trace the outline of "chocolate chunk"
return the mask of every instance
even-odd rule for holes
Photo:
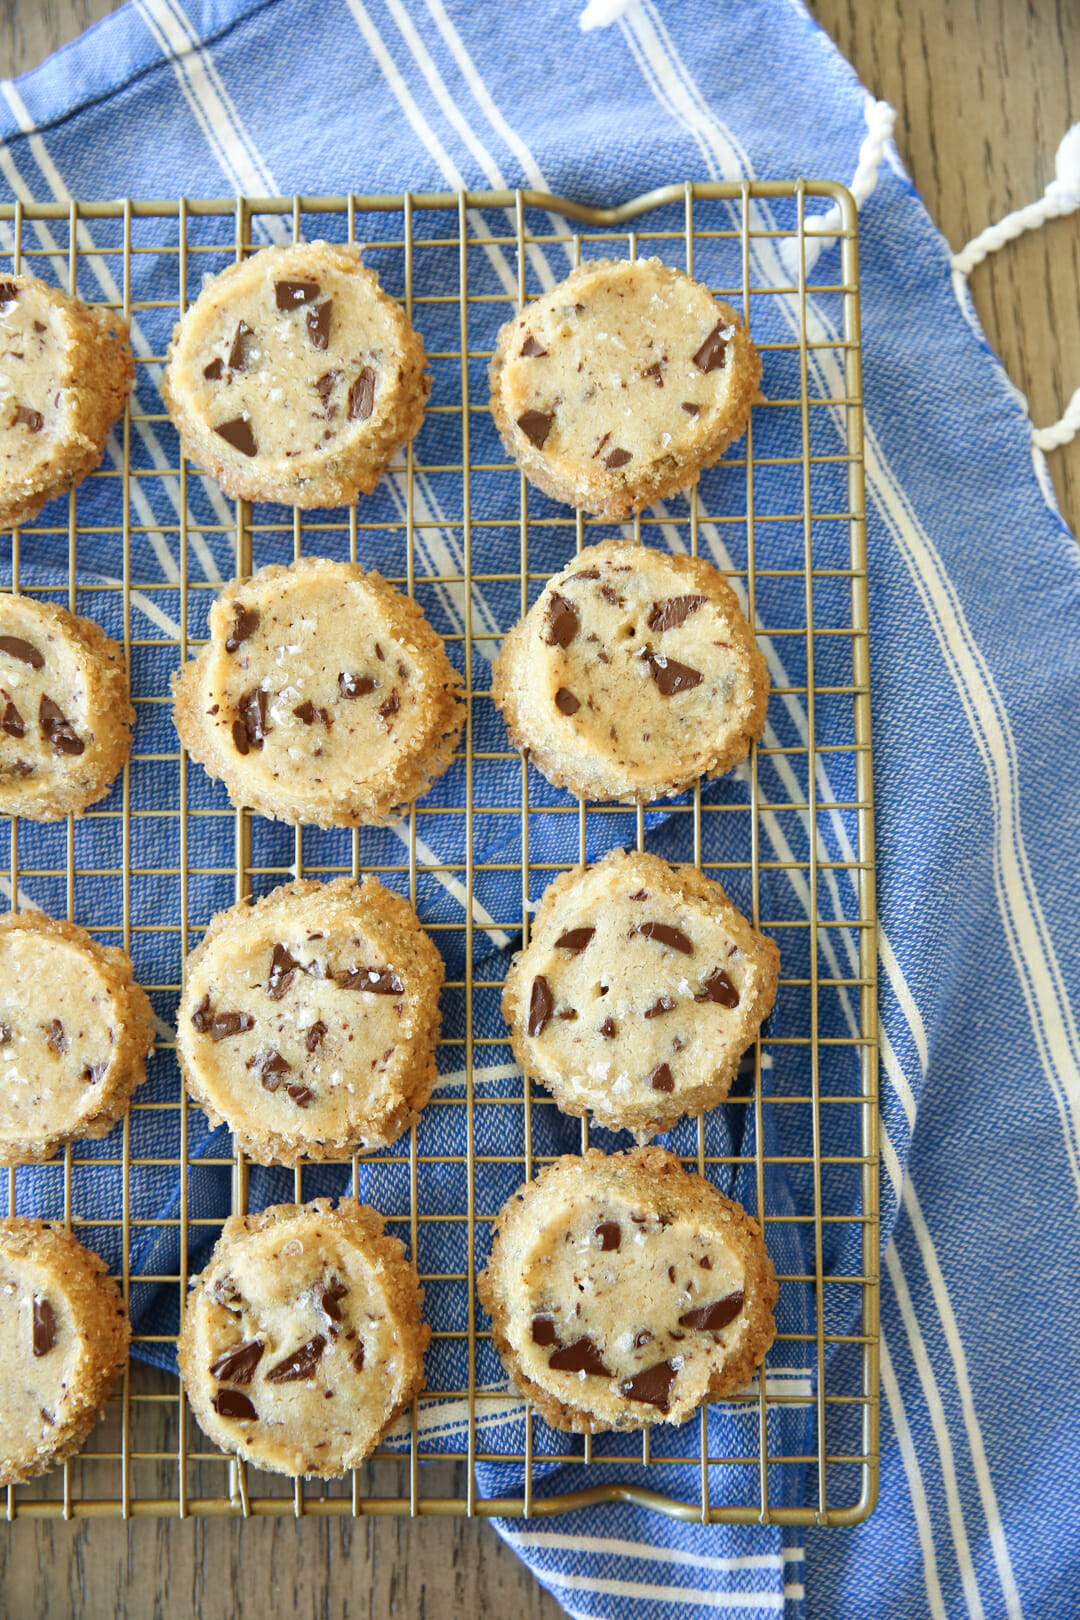
[[[621,1227],[619,1223],[614,1221],[606,1221],[598,1224],[595,1230],[595,1234],[600,1241],[601,1251],[616,1251],[620,1249],[621,1235]]]
[[[674,998],[662,994],[653,1005],[644,1012],[644,1018],[651,1020],[675,1009],[677,1004]]]
[[[276,1049],[271,1048],[259,1067],[262,1087],[272,1094],[280,1087],[283,1075],[292,1071],[292,1067],[281,1055]]]
[[[234,721],[231,728],[234,745],[237,750],[242,756],[246,756],[249,751],[249,747],[246,727],[243,721],[238,719]]]
[[[649,891],[642,889],[628,896],[629,900],[637,902],[646,901],[649,897]]]
[[[661,922],[650,921],[636,927],[632,932],[686,955],[694,955],[694,946],[690,939],[678,928]]]
[[[251,1029],[255,1022],[254,1017],[246,1012],[238,1011],[216,1012],[211,1021],[210,1031],[212,1042],[217,1043]]]
[[[14,421],[14,425],[25,425],[30,433],[40,432],[44,423],[43,415],[38,411],[19,405],[16,410]]]
[[[10,1026],[6,1024],[0,1024],[0,1048],[10,1044],[13,1038],[13,1032]]]
[[[548,353],[547,349],[542,348],[533,334],[529,332],[520,352],[522,358],[535,358],[546,357]]]
[[[554,413],[546,413],[535,410],[527,410],[517,420],[517,426],[536,449],[543,449],[554,420]]]
[[[599,570],[595,567],[578,572],[567,577],[567,582],[579,580],[595,580],[599,578]]]
[[[597,459],[605,446],[609,441],[612,436],[609,430],[599,439],[590,459]]]
[[[340,1324],[344,1317],[338,1300],[346,1296],[348,1290],[337,1278],[332,1278],[328,1284],[316,1283],[314,1290],[315,1302],[333,1324]],[[330,1329],[333,1337],[334,1330]]]
[[[327,1032],[327,1027],[322,1020],[318,1020],[308,1028],[305,1038],[305,1046],[308,1053],[314,1052],[321,1044]]]
[[[57,1324],[55,1314],[49,1300],[44,1296],[36,1294],[33,1297],[33,1334],[32,1345],[34,1358],[39,1358],[47,1354],[52,1348],[56,1339]]]
[[[649,630],[661,632],[681,626],[686,618],[700,609],[709,600],[703,595],[684,595],[653,603],[647,622]]]
[[[670,1406],[670,1394],[677,1375],[676,1369],[671,1361],[664,1361],[645,1369],[619,1384],[619,1392],[628,1399],[657,1407],[662,1413],[667,1413]]]
[[[273,948],[270,969],[266,989],[267,995],[274,1000],[281,1000],[294,982],[299,965],[285,946],[281,943],[275,943]]]
[[[655,380],[658,387],[663,388],[664,384],[663,382],[661,362],[658,361],[642,371],[643,378],[651,378]]]
[[[595,927],[581,927],[565,931],[555,942],[555,947],[568,949],[576,955],[586,948],[595,934]]]
[[[350,386],[347,404],[347,417],[350,421],[357,420],[367,420],[372,414],[375,394],[376,376],[372,368],[365,366]]]
[[[671,1069],[667,1063],[662,1063],[649,1075],[649,1083],[652,1089],[667,1093],[672,1093],[674,1089],[674,1081]]]
[[[594,1376],[609,1378],[614,1376],[605,1366],[598,1348],[588,1336],[582,1336],[563,1347],[557,1350],[549,1357],[548,1366],[553,1370],[574,1373],[584,1372]]]
[[[306,311],[306,324],[309,337],[315,349],[322,351],[327,350],[333,302],[330,298]]]
[[[706,1255],[700,1258],[698,1262],[701,1268],[707,1270],[712,1270],[712,1263],[710,1257]]]
[[[323,406],[324,417],[328,419],[334,414],[335,408],[331,402],[331,398],[334,387],[341,375],[340,369],[329,369],[314,382],[313,386]]]
[[[77,735],[72,725],[52,699],[43,694],[39,704],[39,724],[47,739],[59,753],[72,756],[79,756],[84,752],[85,744]]]
[[[619,595],[611,586],[605,583],[599,587],[599,595],[612,606],[621,607],[624,605],[624,598]]]
[[[258,1416],[256,1409],[248,1396],[233,1388],[222,1388],[212,1398],[213,1409],[223,1417],[248,1421],[257,1420]]]
[[[728,341],[721,335],[723,322],[718,322],[693,357],[693,364],[705,373],[711,372],[723,365]]]
[[[351,1357],[351,1363],[354,1369],[358,1374],[363,1371],[365,1358],[365,1350],[362,1342],[356,1346]]]
[[[209,993],[207,993],[195,1010],[191,1019],[192,1025],[198,1033],[203,1034],[210,1032],[213,1018]]]
[[[690,402],[682,402],[681,409],[691,416],[696,416],[700,413],[701,405]]]
[[[237,604],[234,609],[234,624],[225,643],[225,650],[230,654],[235,652],[243,642],[253,634],[261,619],[257,610]]]
[[[364,991],[377,995],[401,995],[404,991],[404,984],[388,965],[380,968],[368,967],[359,967],[341,971],[335,975],[335,982],[339,988],[345,990]]]
[[[538,975],[533,982],[531,993],[527,1027],[528,1036],[538,1038],[550,1020],[554,1005],[552,994],[546,978]]]
[[[609,1015],[598,1028],[598,1032],[604,1039],[613,1039],[617,1032],[617,1027],[613,1019]]]
[[[8,735],[14,738],[22,738],[25,734],[25,723],[22,716],[12,700],[8,699],[5,703],[2,716],[0,720],[0,728]]]
[[[560,687],[555,694],[555,704],[561,713],[569,717],[574,715],[580,708],[580,702],[573,693],[564,687]]]
[[[214,431],[233,447],[246,456],[253,457],[257,454],[257,445],[250,422],[241,416],[214,427]]]
[[[58,1058],[64,1056],[69,1049],[70,1044],[62,1023],[58,1018],[53,1018],[46,1029],[46,1044]]]
[[[243,721],[249,746],[261,751],[266,737],[273,728],[267,725],[268,693],[260,686],[250,690],[242,695],[238,703],[239,715]]]
[[[604,466],[610,470],[615,470],[629,463],[633,458],[632,453],[622,448],[616,448],[604,457]]]
[[[108,1070],[110,1059],[104,1059],[93,1065],[85,1065],[80,1078],[85,1083],[96,1085],[103,1079]]]
[[[557,645],[564,649],[573,641],[578,632],[579,624],[578,616],[573,604],[557,592],[553,592],[548,606],[544,631],[542,638],[548,646]]]
[[[203,368],[203,375],[206,380],[220,380],[223,374],[224,364],[222,358],[218,357],[213,360]]]
[[[702,983],[701,992],[694,997],[697,1003],[714,1002],[731,1009],[737,1008],[740,1000],[739,991],[723,969],[717,967]]]
[[[311,700],[306,700],[292,710],[293,715],[298,718],[306,725],[313,725],[317,719],[328,732],[333,723],[326,708],[317,708]]]
[[[702,682],[703,676],[699,670],[669,658],[662,654],[655,654],[645,648],[643,655],[647,660],[654,680],[662,696],[671,696],[692,689]]]
[[[327,1342],[324,1335],[320,1334],[314,1337],[267,1371],[266,1382],[273,1384],[279,1384],[307,1379],[312,1376],[323,1355]]]
[[[531,1334],[533,1342],[539,1346],[557,1345],[559,1342],[553,1317],[547,1314],[538,1314],[533,1317],[531,1325]]]
[[[232,1347],[216,1358],[211,1364],[209,1370],[211,1376],[217,1381],[246,1386],[250,1385],[255,1370],[263,1354],[265,1346],[261,1340],[253,1339]]]
[[[313,302],[322,291],[319,281],[282,279],[275,282],[275,290],[276,306],[279,311],[287,311]]]
[[[679,1317],[679,1325],[690,1328],[717,1331],[728,1325],[742,1310],[745,1298],[744,1291],[739,1290],[705,1306],[694,1309]]]
[[[307,1086],[297,1083],[293,1083],[286,1086],[287,1095],[298,1107],[307,1108],[314,1098],[314,1092]]]
[[[249,350],[249,340],[253,335],[253,329],[241,319],[238,323],[228,358],[228,367],[234,371],[242,371],[246,369]]]
[[[10,304],[16,301],[21,294],[22,288],[12,281],[0,282],[0,312],[4,311]]]
[[[393,714],[397,713],[400,708],[400,701],[398,693],[395,687],[385,701],[377,706],[376,712],[385,722],[389,721]]]
[[[355,675],[339,672],[338,681],[339,695],[345,699],[352,699],[367,695],[377,689],[378,683],[371,675]]]

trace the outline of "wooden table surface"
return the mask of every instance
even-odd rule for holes
[[[431,1520],[285,1521],[22,1523],[0,1529],[0,1613],[23,1620],[116,1616],[176,1620],[196,1613],[203,1620],[260,1620],[289,1611],[300,1620],[395,1616],[395,1620],[555,1620],[562,1612],[483,1522]],[[897,108],[897,146],[930,211],[955,249],[1009,209],[1034,201],[1053,174],[1053,154],[1063,133],[1080,115],[1069,85],[1080,85],[1080,8],[1059,0],[810,0],[812,10],[874,94]],[[1029,400],[1039,426],[1056,419],[1080,377],[1080,215],[1072,215],[1012,244],[974,272],[970,288],[988,338]],[[116,0],[0,0],[0,77],[21,73],[116,6]],[[1049,458],[1062,510],[1075,531],[1080,521],[1080,439]]]

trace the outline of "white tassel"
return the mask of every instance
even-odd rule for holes
[[[589,0],[579,19],[579,27],[583,33],[605,27],[618,20],[634,1],[632,0]]]
[[[1042,199],[1008,214],[978,234],[952,259],[952,269],[965,276],[988,256],[1027,231],[1038,227],[1053,218],[1065,216],[1080,208],[1080,124],[1075,124],[1066,134],[1058,147],[1055,159],[1055,177],[1047,186]]]
[[[861,207],[874,190],[886,143],[892,138],[896,116],[895,111],[887,102],[875,100],[868,96],[864,104],[867,132],[859,151],[856,170],[849,187],[857,207]],[[839,206],[833,202],[822,214],[806,217],[804,221],[804,238],[805,271],[808,276],[821,255],[834,245],[836,234],[842,226],[842,216]],[[800,245],[796,238],[786,238],[780,244],[780,255],[793,282],[799,277]]]

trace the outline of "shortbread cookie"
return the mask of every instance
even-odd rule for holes
[[[369,877],[359,886],[346,877],[327,883],[304,880],[278,887],[252,907],[244,902],[216,916],[187,964],[185,989],[178,1012],[177,1053],[188,1091],[214,1124],[227,1122],[244,1152],[257,1162],[294,1164],[298,1159],[337,1159],[391,1145],[417,1117],[436,1080],[435,1046],[440,1024],[438,998],[444,975],[441,956],[408,903]]]
[[[132,1093],[145,1077],[145,1061],[154,1039],[151,1003],[134,979],[130,959],[117,947],[102,947],[84,929],[35,911],[0,917],[0,1165],[47,1159],[69,1139],[103,1136],[126,1111]]]
[[[262,1468],[291,1475],[336,1477],[368,1457],[395,1419],[424,1387],[423,1357],[431,1332],[420,1316],[422,1290],[400,1242],[385,1235],[381,1216],[353,1200],[319,1199],[304,1205],[284,1204],[227,1220],[207,1268],[192,1280],[178,1343],[179,1368],[195,1415],[203,1431],[222,1448]]]
[[[513,745],[524,750],[548,781],[589,798],[644,802],[684,791],[700,778],[724,774],[745,758],[764,730],[769,692],[768,668],[730,586],[708,562],[614,541],[585,549],[550,582],[524,620],[507,636],[492,671],[493,699],[504,715]]]
[[[603,1127],[631,1130],[640,1141],[672,1127],[681,1116],[709,1108],[725,1099],[741,1059],[774,1004],[780,957],[775,942],[755,930],[726,898],[722,888],[690,865],[673,866],[651,854],[615,850],[590,869],[570,871],[548,886],[532,926],[529,946],[515,957],[505,982],[502,1005],[515,1054],[523,1069],[551,1092],[563,1113],[593,1116]]]
[[[127,1354],[130,1332],[127,1311],[103,1261],[61,1227],[31,1218],[0,1219],[0,1466],[0,1486],[14,1484],[46,1471],[78,1450],[97,1421]]]
[[[490,1260],[478,1279],[479,1299],[492,1318],[493,1337],[511,1379],[555,1428],[581,1433],[685,1422],[702,1402],[733,1393],[747,1383],[773,1342],[777,1283],[758,1225],[740,1205],[723,1196],[701,1175],[685,1173],[676,1157],[656,1147],[608,1157],[596,1150],[559,1159],[511,1197],[497,1218]]]
[[[460,683],[442,644],[416,604],[355,564],[307,558],[286,568],[272,565],[227,587],[210,611],[210,643],[180,673],[175,686],[175,722],[185,748],[214,776],[224,781],[232,801],[279,820],[330,825],[379,825],[392,819],[449,765],[465,717]]]
[[[41,821],[54,820],[80,810],[106,795],[129,754],[135,714],[130,702],[123,650],[92,621],[46,602],[0,593],[0,812]]]
[[[582,266],[502,327],[490,369],[491,409],[504,446],[529,480],[551,496],[615,522],[693,484],[745,430],[761,377],[761,361],[737,313],[690,277],[655,258],[638,262],[601,260]]]
[[[430,386],[422,340],[409,323],[400,305],[381,290],[376,274],[363,266],[359,248],[317,242],[289,247],[269,247],[224,271],[208,284],[173,332],[163,384],[163,398],[181,437],[183,451],[234,497],[281,502],[303,508],[337,506],[373,491],[395,448],[412,439],[420,427]]]
[[[0,280],[0,527],[12,527],[32,520],[48,501],[74,487],[100,463],[108,433],[123,412],[135,373],[126,324],[115,311],[89,306],[35,278],[21,275]]]

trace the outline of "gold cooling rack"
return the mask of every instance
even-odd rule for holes
[[[793,381],[758,407],[746,438],[724,461],[741,472],[740,510],[709,513],[696,492],[676,518],[648,513],[633,525],[637,538],[664,521],[694,554],[707,523],[741,535],[743,561],[728,570],[759,628],[806,672],[787,688],[774,682],[773,704],[802,707],[803,740],[758,746],[746,768],[747,858],[737,862],[752,891],[754,922],[773,927],[760,882],[767,871],[797,876],[809,901],[801,922],[777,921],[782,946],[803,929],[805,973],[786,976],[802,1022],[758,1043],[744,1101],[757,1122],[751,1160],[710,1157],[701,1120],[690,1166],[745,1165],[761,1199],[766,1162],[801,1174],[812,1214],[765,1216],[766,1238],[783,1221],[804,1223],[809,1270],[780,1280],[809,1294],[811,1318],[802,1386],[762,1377],[742,1399],[755,1438],[739,1456],[711,1456],[704,1413],[692,1452],[678,1455],[691,1487],[678,1494],[608,1481],[569,1495],[540,1494],[541,1464],[559,1459],[533,1446],[540,1419],[525,1415],[521,1449],[492,1453],[488,1415],[501,1397],[479,1383],[476,1366],[484,1334],[470,1286],[466,1328],[439,1337],[463,1341],[469,1370],[458,1387],[429,1391],[460,1416],[463,1438],[456,1463],[430,1441],[414,1407],[399,1442],[342,1482],[289,1482],[224,1459],[199,1432],[173,1375],[133,1360],[83,1454],[48,1476],[7,1490],[6,1517],[434,1514],[545,1515],[599,1501],[632,1500],[693,1521],[853,1524],[873,1510],[878,1480],[878,1175],[874,877],[857,223],[851,194],[831,182],[672,185],[606,210],[529,192],[30,204],[0,206],[0,250],[15,272],[41,270],[79,287],[166,335],[209,263],[293,236],[379,234],[380,249],[397,256],[400,293],[419,326],[437,313],[454,338],[430,359],[453,384],[436,390],[429,410],[459,418],[461,454],[456,464],[425,468],[412,446],[400,459],[400,520],[370,524],[363,503],[335,527],[323,513],[290,516],[292,552],[320,551],[331,530],[354,559],[366,528],[399,531],[405,591],[434,582],[471,600],[473,582],[517,581],[512,608],[497,626],[462,619],[465,669],[473,671],[473,643],[505,633],[542,583],[528,560],[538,498],[514,477],[512,510],[499,521],[520,535],[520,572],[486,572],[488,518],[472,510],[471,482],[493,469],[470,452],[487,420],[485,369],[491,342],[475,339],[476,313],[505,315],[531,292],[537,253],[554,252],[567,268],[579,255],[661,253],[693,270],[696,250],[722,248],[737,271],[713,291],[746,310],[770,371]],[[133,399],[108,460],[81,491],[12,538],[12,588],[44,592],[39,565],[66,569],[66,587],[49,595],[121,628],[141,721],[168,697],[139,691],[138,669],[150,658],[176,665],[189,656],[189,601],[199,630],[216,589],[201,564],[200,533],[227,533],[237,574],[249,573],[263,527],[245,503],[230,503],[227,524],[188,518],[198,474],[157,451],[166,418],[141,411]],[[78,822],[70,818],[35,862],[19,861],[30,832],[11,824],[9,887],[131,949],[133,935],[167,931],[190,945],[208,919],[193,896],[194,874],[211,869],[204,845],[213,818],[231,827],[224,859],[238,897],[291,876],[291,867],[260,865],[247,812],[187,809],[192,768],[173,744],[135,755],[113,797],[90,815],[114,825],[111,857],[89,866]],[[464,1152],[446,1158],[465,1175],[459,1216],[434,1215],[418,1196],[417,1129],[399,1145],[410,1204],[398,1212],[414,1252],[425,1221],[460,1220],[461,1269],[446,1275],[471,1285],[479,1228],[475,1178],[493,1163],[534,1174],[534,1124],[541,1101],[508,1080],[495,1097],[474,1086],[474,1058],[501,1041],[473,1032],[474,997],[493,988],[474,975],[474,925],[484,878],[508,865],[473,860],[473,817],[496,810],[520,818],[519,904],[498,922],[511,936],[528,924],[528,902],[554,873],[529,864],[530,774],[514,755],[476,749],[471,721],[462,740],[466,842],[459,864],[429,859],[414,805],[403,827],[398,879],[411,895],[434,873],[455,886],[463,907],[465,1029],[446,1043],[464,1077]],[[173,1153],[138,1160],[129,1119],[88,1160],[68,1151],[55,1167],[64,1191],[51,1210],[89,1243],[113,1241],[123,1290],[149,1282],[183,1291],[180,1275],[132,1276],[128,1240],[153,1223],[133,1214],[128,1191],[133,1163],[171,1173],[180,1194],[171,1219],[183,1256],[198,1218],[189,1213],[189,1113],[184,1099],[140,1101],[132,1109],[171,1110],[177,1124]],[[808,1050],[812,1153],[768,1158],[762,1145],[764,1112],[792,1099],[770,1093],[768,1052],[786,1044]],[[830,859],[816,831],[801,859],[767,859],[758,846],[763,817],[795,810],[812,830],[826,814],[846,813],[855,832],[842,860]],[[172,861],[144,865],[129,776],[149,762],[173,782]],[[123,513],[111,576],[80,574],[80,544],[103,530],[84,517],[84,491],[103,479],[123,480]],[[457,481],[457,568],[434,569],[417,538],[430,523],[417,491],[431,474]],[[840,279],[814,281],[807,203],[822,198],[840,210]],[[484,1153],[477,1145],[482,1112],[510,1100],[519,1106],[524,1131],[514,1153]],[[83,1218],[79,1179],[86,1164],[112,1165],[121,1192],[107,1217]],[[131,290],[141,254],[175,261],[174,295],[140,303]],[[151,529],[176,549],[179,578],[140,577],[132,562]],[[759,780],[759,762],[773,754],[799,769],[802,794],[772,805]],[[806,1411],[812,1442],[797,1455],[776,1454],[774,1417],[787,1405]],[[839,989],[853,1010],[850,1039],[818,1038],[818,997]],[[843,1103],[858,1110],[860,1151],[829,1154],[826,1117]],[[838,637],[850,651],[849,678],[829,685],[815,681],[815,649]],[[501,805],[474,805],[474,770],[495,760],[512,786]],[[769,412],[786,412],[797,427],[798,452],[777,457],[762,451]],[[777,1464],[803,1463],[810,1483],[805,1506],[774,1501]],[[766,582],[791,575],[791,615],[770,625],[755,612]],[[480,1496],[476,1467],[519,1463],[521,1486],[495,1499]],[[857,967],[821,971],[819,944],[841,927],[856,944]],[[852,1238],[855,1267],[839,1277],[825,1272],[822,1247],[839,1227]],[[818,568],[814,551],[819,523],[843,529],[843,565]],[[766,537],[784,524],[802,558],[796,570],[771,567]],[[830,804],[824,755],[846,757],[854,790]],[[646,1469],[671,1461],[662,1429],[641,1438],[633,1458]],[[179,897],[178,917],[148,923],[142,898],[170,887]],[[844,1045],[857,1079],[846,1096],[829,1094],[829,1066]],[[839,469],[845,495],[822,512],[815,503],[818,474]],[[448,269],[449,294],[425,292],[419,270],[435,254]],[[846,916],[820,899],[841,873],[858,906]],[[770,298],[789,312],[783,341],[761,340]],[[603,807],[581,804],[560,812],[578,819],[581,853]],[[249,1169],[240,1157],[230,1159],[233,1208],[245,1208]],[[812,432],[827,411],[841,447],[819,456]],[[554,520],[588,543],[600,526],[562,509]],[[172,482],[173,523],[149,513],[147,497]],[[843,710],[842,739],[819,740],[816,713]],[[155,627],[155,604],[177,602],[180,636]],[[599,1472],[594,1444],[565,1440],[566,1455]],[[139,370],[159,375],[161,344],[135,346]],[[765,523],[761,498],[777,478],[789,493]],[[323,871],[296,831],[295,872]],[[179,984],[148,984],[159,1010],[174,1005]],[[827,625],[814,622],[815,599],[828,586],[834,597]],[[700,859],[703,807],[699,791],[688,806]],[[830,1332],[828,1302],[842,1297],[844,1332]],[[839,1171],[854,1176],[856,1195],[836,1201]],[[494,251],[512,271],[493,286],[489,273]],[[833,1370],[841,1356],[849,1372],[844,1393],[836,1393]],[[352,834],[352,873],[371,869]],[[824,332],[813,311],[829,305],[836,318]],[[171,1045],[166,1011],[158,1048]]]

